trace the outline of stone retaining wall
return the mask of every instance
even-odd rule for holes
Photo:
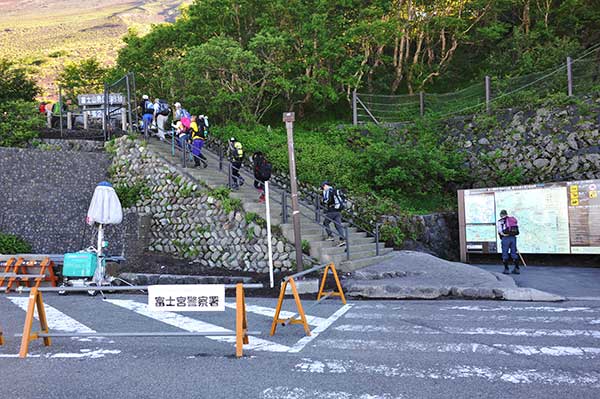
[[[115,146],[116,152],[111,169],[113,173],[112,181],[115,186],[121,185],[142,187],[142,194],[131,211],[151,216],[149,250],[183,258],[207,268],[220,268],[238,271],[268,273],[266,229],[262,220],[242,210],[239,201],[229,198],[227,190],[213,190],[182,175],[173,167],[148,150],[144,142],[127,137],[116,139]],[[293,270],[295,266],[295,252],[293,246],[289,243],[274,228],[274,235],[272,240],[274,265],[275,270],[279,272]]]

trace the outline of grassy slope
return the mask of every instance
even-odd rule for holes
[[[151,25],[174,19],[179,12],[178,7],[192,1],[174,0],[146,0],[130,1],[108,0],[47,0],[43,2],[39,0],[0,0],[3,11],[0,15],[0,56],[30,67],[33,73],[37,76],[43,91],[42,98],[51,98],[57,95],[57,89],[54,84],[55,79],[65,62],[76,61],[93,56],[109,66],[114,61],[117,51],[122,45],[121,37],[132,27],[142,34],[149,31]]]

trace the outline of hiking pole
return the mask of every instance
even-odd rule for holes
[[[521,254],[520,251],[517,251],[517,255],[518,254],[521,261],[524,267],[528,267],[527,266],[525,262],[524,259]]]

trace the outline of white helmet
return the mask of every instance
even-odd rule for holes
[[[142,98],[144,100],[148,100],[149,99],[148,95],[143,95]]]
[[[180,108],[181,106],[182,105],[178,102],[177,102],[173,105],[177,108]]]

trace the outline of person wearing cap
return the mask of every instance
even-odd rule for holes
[[[240,175],[240,169],[242,165],[243,157],[243,147],[241,143],[234,138],[236,137],[231,137],[229,141],[228,148],[227,152],[228,158],[231,164],[231,173],[232,177],[231,188],[236,190],[244,184],[244,179]]]
[[[149,99],[148,95],[143,95],[142,100],[139,105],[139,106],[142,111],[142,117],[144,129],[147,127],[149,128],[151,124],[153,119],[154,109],[153,103]]]
[[[322,202],[326,208],[325,219],[323,223],[327,236],[325,240],[332,241],[335,239],[330,228],[330,223],[333,222],[340,238],[339,246],[343,246],[346,245],[346,240],[342,226],[341,215],[341,210],[335,199],[335,190],[332,186],[329,181],[325,181],[321,184],[322,194]]]
[[[497,222],[497,230],[501,240],[502,258],[504,267],[503,274],[509,274],[509,259],[512,258],[514,266],[512,273],[515,274],[520,274],[519,261],[517,249],[517,236],[509,234],[509,229],[507,224],[507,220],[509,216],[507,210],[500,210],[500,218]]]

